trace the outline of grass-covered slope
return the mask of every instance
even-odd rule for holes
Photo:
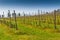
[[[58,30],[50,29],[45,28],[47,29],[42,29],[34,28],[33,26],[33,28],[28,25],[27,26],[23,25],[22,27],[22,23],[20,26],[19,24],[19,30],[15,30],[14,28],[10,28],[7,26],[3,24],[0,24],[0,40],[59,40],[60,38],[60,33],[59,32],[55,32]]]

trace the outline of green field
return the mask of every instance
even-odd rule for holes
[[[0,40],[60,40],[60,13],[59,15],[60,12],[55,12],[57,13],[56,16],[57,14],[56,19],[56,30],[55,28],[54,21],[54,17],[53,13],[40,15],[29,16],[25,16],[24,18],[24,16],[18,17],[16,17],[17,25],[18,30],[16,30],[15,24],[15,20],[13,16],[10,21],[10,18],[1,18],[0,21]],[[10,23],[11,20],[11,24]],[[10,25],[12,24],[12,26]]]

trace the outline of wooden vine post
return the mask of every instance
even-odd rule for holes
[[[18,30],[17,23],[16,14],[14,9],[14,14],[15,24],[16,30]]]
[[[11,17],[10,10],[8,10],[8,17],[10,21],[10,27],[12,27],[11,22]]]
[[[54,10],[54,28],[57,29],[56,26],[56,10]]]

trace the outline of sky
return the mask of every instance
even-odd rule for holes
[[[21,15],[23,11],[28,14],[30,12],[31,13],[35,13],[36,11],[36,14],[38,9],[46,12],[46,11],[50,12],[48,11],[52,11],[56,9],[60,9],[60,0],[0,0],[0,13],[2,16],[4,10],[4,12],[5,16],[8,12],[8,10],[10,10],[12,14],[14,9],[15,11],[16,9],[16,13],[19,13],[20,11]]]

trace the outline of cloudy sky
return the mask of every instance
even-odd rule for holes
[[[51,11],[55,9],[59,9],[60,7],[60,0],[0,0],[0,14],[2,14],[4,10],[5,16],[7,14],[8,10],[10,10],[12,14],[13,10],[16,10],[16,13],[20,13],[18,12],[22,13],[24,10],[25,13],[32,12],[30,13],[35,12],[37,12],[38,9],[45,11]]]

